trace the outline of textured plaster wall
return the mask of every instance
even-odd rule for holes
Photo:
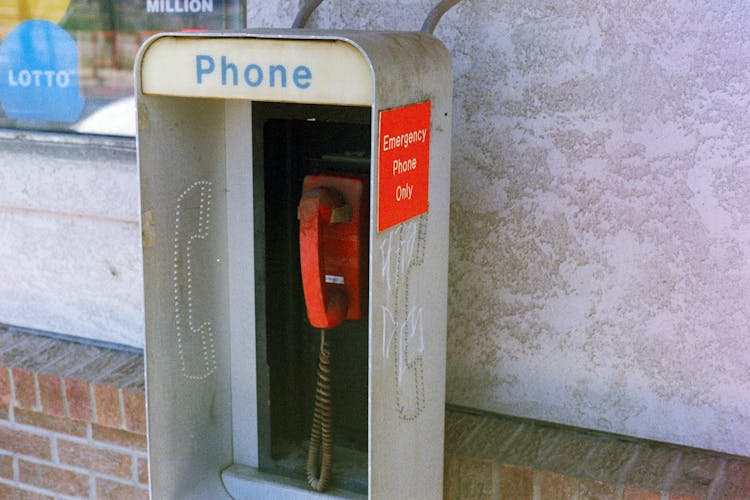
[[[750,455],[750,12],[742,2],[716,1],[464,1],[446,16],[436,32],[454,56],[455,76],[448,380],[448,398],[451,403],[539,419]],[[417,29],[432,2],[343,2],[325,1],[310,21],[313,27]],[[260,19],[271,14],[291,21],[297,2],[275,2],[249,11]]]

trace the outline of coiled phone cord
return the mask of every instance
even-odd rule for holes
[[[319,492],[323,491],[328,487],[333,458],[332,410],[330,356],[330,341],[326,339],[325,329],[321,329],[321,339],[317,377],[317,386],[315,396],[311,434],[306,467],[307,477],[310,487]]]

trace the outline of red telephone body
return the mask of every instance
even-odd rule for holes
[[[313,327],[328,329],[338,326],[345,320],[356,320],[362,318],[362,309],[367,282],[364,272],[368,267],[363,262],[366,255],[368,219],[367,197],[365,179],[360,177],[321,174],[304,177],[302,195],[298,208],[298,216],[300,223],[300,253],[303,289],[309,322]]]

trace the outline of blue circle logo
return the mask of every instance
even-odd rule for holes
[[[12,119],[17,119],[73,122],[77,120],[83,108],[84,100],[79,94],[78,61],[78,52],[76,44],[70,35],[56,24],[42,20],[31,20],[19,24],[7,37],[0,46],[0,103],[7,116]]]

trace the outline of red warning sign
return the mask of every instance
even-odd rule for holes
[[[427,101],[422,103],[381,111],[379,124],[378,211],[378,231],[382,231],[428,211],[429,156],[430,146],[430,115],[431,103]]]

